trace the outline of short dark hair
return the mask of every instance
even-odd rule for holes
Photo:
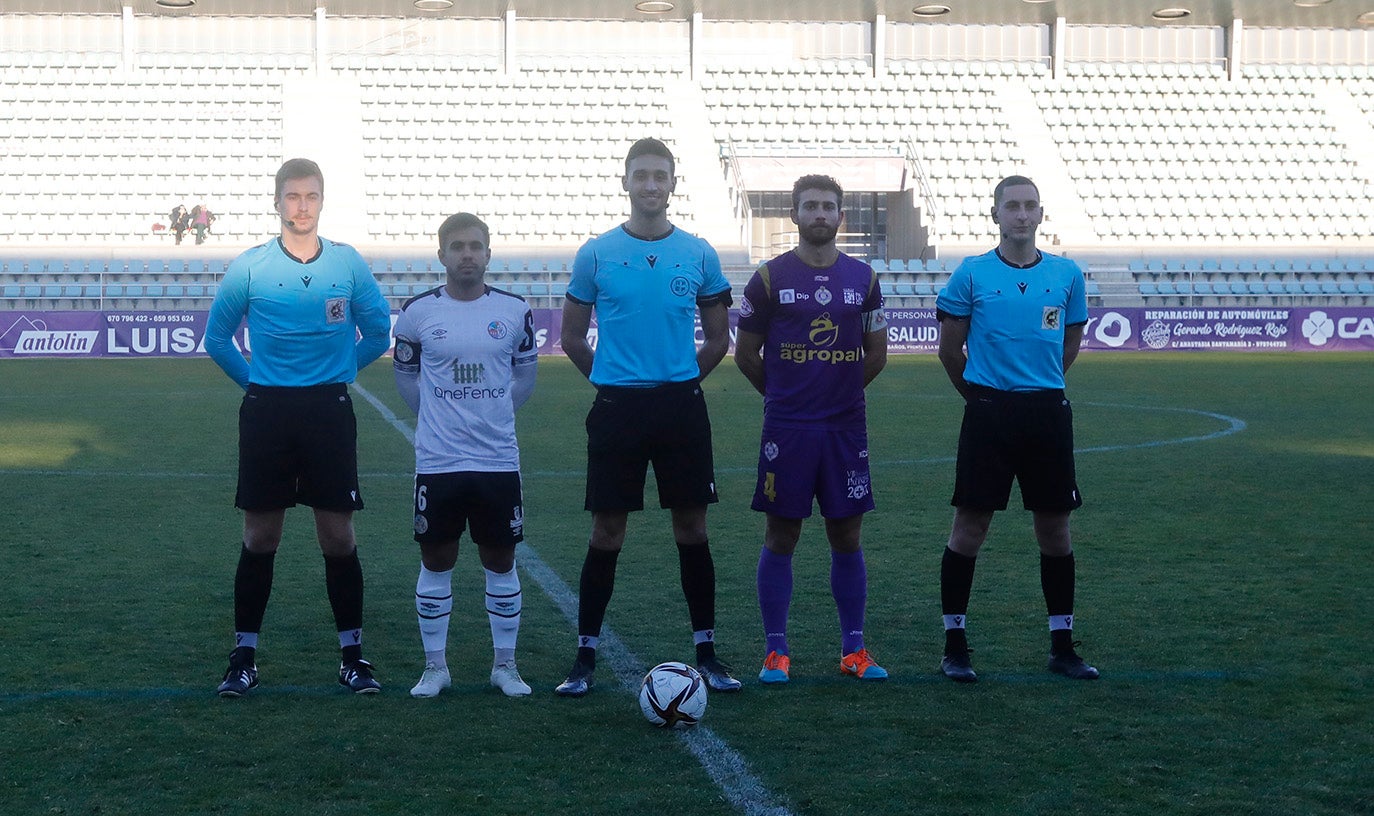
[[[324,187],[323,174],[318,164],[311,160],[303,158],[293,158],[284,162],[276,173],[274,198],[280,199],[285,183],[289,180],[305,178],[315,178],[319,179],[322,194]]]
[[[795,182],[792,191],[792,209],[796,210],[799,206],[801,192],[814,189],[832,193],[836,196],[838,208],[842,209],[843,195],[843,190],[840,184],[831,176],[818,174],[804,175]]]
[[[490,250],[490,232],[487,224],[472,213],[460,212],[447,217],[441,225],[437,233],[441,250],[446,248],[446,238],[453,233],[462,230],[476,227],[482,234],[484,243]]]
[[[998,183],[994,190],[994,206],[1000,206],[1002,195],[1006,188],[1012,186],[1028,185],[1035,189],[1037,197],[1039,197],[1038,187],[1030,178],[1020,175],[1013,175],[1005,178]]]
[[[670,149],[661,141],[655,138],[641,138],[630,147],[625,159],[625,175],[629,175],[629,167],[631,160],[640,156],[647,155],[659,156],[667,159],[669,163],[669,171],[671,175],[675,175],[675,159]]]

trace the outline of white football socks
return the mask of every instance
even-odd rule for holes
[[[418,622],[426,661],[442,667],[446,665],[446,643],[452,608],[452,570],[438,572],[430,571],[422,565],[417,580],[415,598]]]
[[[489,619],[496,663],[501,664],[513,662],[520,624],[522,605],[522,597],[520,583],[514,564],[509,572],[499,573],[484,569],[486,580],[485,604]]]

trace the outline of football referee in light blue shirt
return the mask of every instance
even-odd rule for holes
[[[313,507],[318,540],[325,560],[327,589],[342,650],[338,681],[355,693],[374,693],[381,690],[361,652],[363,580],[351,518],[363,506],[357,479],[356,422],[347,386],[360,370],[379,357],[390,344],[390,309],[365,261],[354,248],[318,237],[318,221],[324,198],[321,168],[309,159],[290,159],[276,173],[274,203],[281,220],[281,236],[245,252],[230,264],[211,308],[205,342],[209,355],[246,393],[239,413],[239,474],[235,505],[244,511],[244,537],[234,584],[235,644],[218,695],[238,698],[257,685],[256,647],[272,584],[274,559],[281,540],[286,509],[300,503]],[[233,342],[234,334],[246,317],[252,356],[249,363]]]
[[[1082,505],[1075,477],[1071,406],[1064,393],[1064,374],[1076,358],[1088,318],[1084,275],[1075,262],[1037,250],[1035,236],[1043,216],[1037,185],[1024,176],[1010,176],[996,185],[991,215],[1001,234],[997,249],[962,261],[936,299],[940,331],[939,359],[966,404],[958,446],[954,496],[955,516],[941,568],[941,595],[946,642],[941,671],[960,683],[975,681],[965,629],[976,557],[987,535],[994,511],[1006,509],[1013,479],[1019,483],[1025,509],[1032,511],[1034,532],[1041,552],[1040,571],[1050,630],[1049,671],[1076,679],[1096,679],[1099,673],[1076,653],[1072,632],[1075,567],[1069,524],[1070,512]]]
[[[700,383],[723,358],[728,348],[728,309],[732,296],[715,251],[706,241],[677,229],[667,218],[668,203],[675,186],[675,160],[668,148],[658,139],[641,139],[628,150],[622,184],[630,200],[630,218],[621,226],[587,242],[577,254],[564,305],[560,338],[563,351],[598,390],[586,421],[588,436],[588,473],[585,506],[593,515],[592,530],[579,584],[578,647],[573,666],[555,693],[576,698],[590,691],[600,631],[614,587],[617,560],[622,549],[629,512],[642,510],[648,463],[653,463],[661,507],[671,509],[673,534],[678,550],[682,589],[687,602],[698,667],[712,691],[733,692],[742,687],[715,653],[715,574],[706,529],[707,506],[716,501],[709,418]],[[695,342],[695,319],[699,310],[704,343],[699,350]],[[587,340],[594,309],[597,317],[596,341]]]

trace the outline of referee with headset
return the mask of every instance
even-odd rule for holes
[[[363,576],[356,549],[351,513],[363,507],[357,479],[356,422],[347,384],[389,347],[390,309],[365,261],[354,248],[319,237],[318,222],[324,199],[322,171],[314,161],[299,158],[286,161],[276,173],[274,204],[282,223],[280,236],[244,252],[229,265],[210,311],[204,347],[212,358],[246,392],[239,412],[239,473],[235,505],[244,511],[244,534],[234,585],[235,644],[218,695],[239,698],[257,685],[256,648],[273,581],[274,558],[282,537],[286,508],[302,503],[313,508],[317,537],[324,558],[327,590],[342,650],[338,682],[356,694],[376,693],[381,689],[361,651]],[[246,317],[252,345],[251,363],[233,344],[233,335]]]

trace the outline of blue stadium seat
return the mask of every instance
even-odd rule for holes
[[[874,259],[870,261],[870,265],[876,272],[883,272],[889,270],[886,261],[882,259]]]
[[[896,272],[903,272],[907,271],[907,265],[905,261],[901,259],[891,259],[889,262],[889,271]]]
[[[1357,292],[1362,295],[1374,295],[1374,281],[1361,281],[1357,283]]]
[[[1146,297],[1159,295],[1160,294],[1158,285],[1151,282],[1142,282],[1138,284],[1138,290],[1141,295]]]
[[[1211,283],[1206,281],[1195,281],[1192,285],[1192,290],[1195,295],[1209,295],[1213,293],[1213,287]]]
[[[3,298],[16,299],[20,297],[23,289],[18,285],[11,284],[3,286]]]

